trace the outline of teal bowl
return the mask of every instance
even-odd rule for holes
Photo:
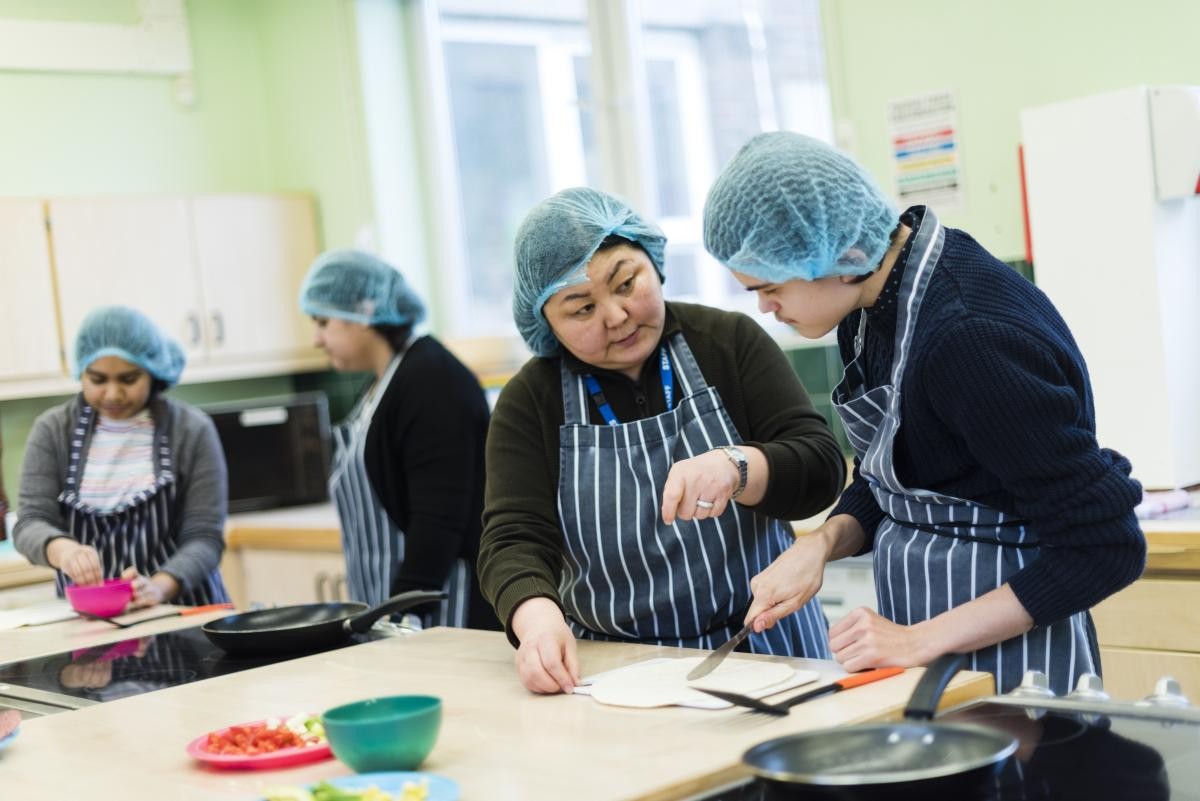
[[[440,698],[431,696],[403,695],[369,699],[338,706],[324,712],[321,718],[330,747],[337,758],[356,772],[404,771],[415,770],[433,749],[440,729],[442,706]]]

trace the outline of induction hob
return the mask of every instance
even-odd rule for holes
[[[1008,695],[971,702],[939,716],[938,721],[968,722],[1002,730],[1019,741],[1018,751],[1004,763],[997,775],[972,798],[956,795],[958,801],[1200,801],[1200,711],[1189,705],[1172,679],[1161,679],[1154,695],[1137,704],[1110,700],[1098,687],[1098,677],[1087,677],[1088,692],[1077,692],[1063,698],[1033,697],[1016,690]],[[749,779],[696,796],[688,801],[798,801],[814,795],[801,787],[783,787],[756,779]],[[847,788],[846,798],[855,798],[856,788]],[[900,787],[894,798],[906,797]]]
[[[355,635],[347,641],[331,647],[278,656],[254,657],[233,657],[209,641],[199,627],[181,629],[159,634],[131,638],[113,643],[51,655],[0,664],[0,707],[9,706],[33,714],[46,714],[73,709],[268,665],[312,654],[409,632],[396,624],[380,622],[365,635]]]

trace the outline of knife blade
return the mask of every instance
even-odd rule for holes
[[[713,671],[753,630],[752,622],[746,625],[729,640],[711,653],[698,665],[685,676],[690,681],[704,677]]]

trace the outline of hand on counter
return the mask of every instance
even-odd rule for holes
[[[125,611],[132,611],[157,605],[173,598],[178,594],[180,587],[177,581],[168,574],[160,572],[151,577],[146,577],[139,574],[136,567],[128,567],[122,573],[121,578],[132,580],[133,597]]]
[[[537,693],[570,693],[579,683],[579,670],[575,638],[557,604],[549,598],[537,597],[522,602],[514,612],[512,622],[513,630],[520,642],[515,659],[520,680],[527,690]]]
[[[48,563],[61,571],[76,585],[99,585],[103,580],[103,573],[100,558],[95,548],[80,543],[67,537],[56,537],[46,547],[46,555]]]

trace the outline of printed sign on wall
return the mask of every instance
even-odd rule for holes
[[[887,110],[889,139],[891,147],[897,195],[901,208],[913,205],[931,205],[936,210],[963,209],[964,199],[955,96],[949,90],[918,95],[889,102]]]

